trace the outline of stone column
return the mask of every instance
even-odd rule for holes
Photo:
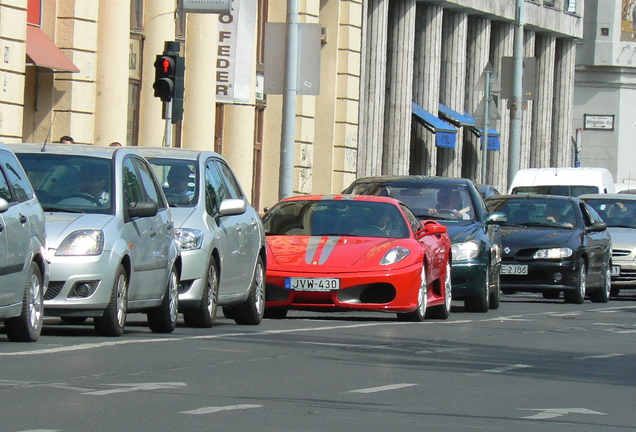
[[[164,41],[173,41],[175,37],[175,27],[174,16],[175,4],[174,0],[154,0],[144,2],[144,30],[145,38],[143,47],[142,83],[146,84],[141,87],[139,121],[140,125],[139,136],[139,146],[162,146],[166,121],[162,119],[162,103],[160,99],[154,97],[154,91],[152,87],[155,72],[154,65],[156,55],[164,52]]]
[[[556,43],[556,54],[555,69],[552,135],[551,166],[560,167],[566,167],[573,166],[572,125],[573,107],[574,79],[576,44],[573,39],[558,39]]]
[[[363,52],[363,63],[361,73],[361,94],[357,164],[357,172],[358,176],[380,175],[382,171],[382,150],[384,130],[384,116],[386,77],[386,67],[388,8],[389,0],[368,0],[367,11],[363,28],[364,41]]]
[[[438,5],[421,5],[417,6],[416,16],[414,50],[413,95],[413,100],[426,110],[432,113],[437,113],[439,100],[439,76],[441,64],[441,49],[443,8]],[[417,123],[412,122],[412,130],[410,160],[410,174],[436,175],[436,168],[437,148],[434,134]]]
[[[520,147],[520,169],[530,168],[530,159],[532,136],[532,129],[534,124],[533,119],[533,112],[534,100],[528,100],[521,103],[524,108],[522,119],[522,131]],[[536,36],[534,31],[530,30],[526,30],[524,34],[524,57],[535,58],[535,44]],[[535,85],[535,100],[536,98],[536,83]]]
[[[447,10],[444,14],[443,21],[442,57],[440,80],[440,102],[460,113],[464,113],[466,87],[467,41],[468,15],[463,12],[451,12]],[[437,154],[437,175],[452,177],[461,177],[461,170],[463,139],[463,131],[460,127],[457,132],[456,149],[439,148]]]
[[[184,111],[182,147],[203,150],[214,150],[215,120],[216,101],[215,80],[211,79],[210,72],[215,70],[216,54],[213,42],[217,40],[218,14],[194,14],[187,14],[185,57],[185,78]],[[252,120],[249,116],[246,124],[252,125]]]
[[[96,69],[96,95],[94,144],[101,145],[107,145],[111,142],[116,141],[126,144],[127,132],[127,125],[129,74],[130,12],[130,0],[101,0],[99,4],[98,17],[98,49],[97,53],[99,60]]]
[[[408,174],[409,166],[411,129],[414,40],[416,5],[416,0],[402,0],[390,3],[387,66],[387,96],[385,114],[384,140],[382,162],[382,174]]]
[[[489,151],[487,165],[487,183],[497,186],[503,191],[507,190],[508,182],[507,176],[510,121],[510,113],[506,103],[510,102],[506,100],[499,100],[499,108],[501,119],[499,123],[500,140],[501,146],[500,151]],[[502,57],[507,56],[513,56],[514,26],[512,23],[492,22],[492,44],[490,60],[494,70],[501,79],[505,79],[501,74],[501,69]]]
[[[474,116],[483,116],[483,112],[477,114],[476,109],[481,102],[485,103],[485,86],[476,86],[489,61],[491,28],[491,20],[484,18],[469,18],[468,23],[467,52],[467,69],[465,110]],[[464,133],[464,145],[462,151],[462,167],[461,176],[481,183],[482,154],[480,138],[471,133]],[[495,128],[491,120],[489,128]]]
[[[533,117],[532,138],[530,152],[530,167],[535,168],[550,167],[550,161],[553,108],[555,65],[555,57],[556,37],[547,35],[538,35],[536,38],[535,55],[536,59],[535,102],[533,105]]]

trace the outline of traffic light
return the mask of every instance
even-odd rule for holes
[[[172,110],[172,123],[175,123],[183,118],[183,108],[184,86],[185,61],[184,57],[177,56],[176,59],[174,84]]]
[[[156,56],[156,60],[154,64],[155,68],[155,81],[153,85],[155,97],[159,97],[162,101],[169,102],[174,96],[177,66],[178,54],[164,51],[164,53]]]

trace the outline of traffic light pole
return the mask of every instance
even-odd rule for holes
[[[172,100],[163,103],[164,114],[165,118],[164,144],[164,147],[171,147],[172,145],[172,106],[173,102]]]

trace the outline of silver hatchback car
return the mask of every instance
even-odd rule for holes
[[[78,145],[49,145],[20,144],[11,146],[23,165],[44,210],[51,277],[44,299],[44,311],[46,316],[58,316],[68,322],[81,322],[92,316],[97,334],[108,336],[120,336],[124,331],[127,312],[146,312],[149,326],[153,332],[171,333],[176,327],[178,305],[178,285],[181,268],[181,261],[177,243],[174,237],[173,220],[163,192],[147,161],[130,148],[103,147]]]
[[[264,312],[265,287],[264,280],[266,258],[265,237],[260,215],[248,202],[235,176],[226,161],[215,152],[173,148],[141,147],[137,150],[152,164],[156,175],[160,178],[175,221],[175,233],[180,245],[183,262],[183,268],[179,291],[179,308],[183,313],[186,325],[194,327],[211,327],[214,323],[218,305],[223,306],[224,314],[239,324],[257,325],[261,322]]]
[[[3,320],[7,336],[10,340],[30,342],[37,340],[41,332],[43,320],[43,294],[49,278],[48,265],[46,261],[44,215],[27,177],[15,156],[6,145],[0,143],[0,320]]]

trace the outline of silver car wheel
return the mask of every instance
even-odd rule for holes
[[[178,280],[176,272],[172,269],[170,276],[168,291],[169,299],[169,315],[170,321],[176,323],[178,314]]]
[[[264,312],[265,304],[264,274],[264,267],[261,261],[259,260],[256,267],[254,280],[255,298],[255,308],[259,316],[263,316]]]
[[[116,294],[116,318],[118,326],[122,328],[125,326],[126,317],[127,313],[127,303],[126,299],[127,283],[125,274],[121,273],[117,279]]]
[[[39,332],[43,322],[43,303],[42,284],[38,275],[34,273],[30,275],[29,288],[29,292],[28,313],[30,326],[35,332]]]

